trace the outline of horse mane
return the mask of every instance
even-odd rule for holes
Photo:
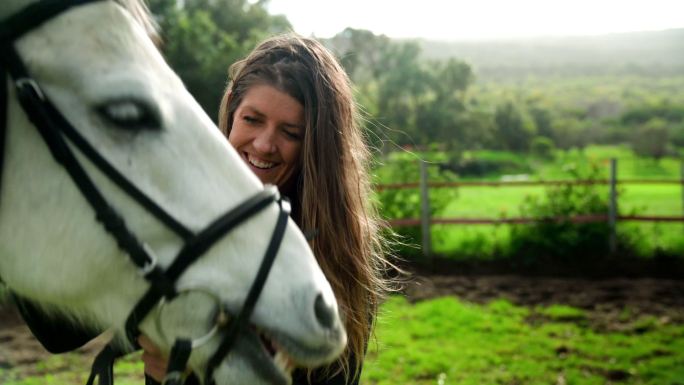
[[[145,30],[152,41],[153,41],[158,48],[162,42],[159,34],[159,27],[146,4],[143,0],[114,0],[119,4],[130,12],[133,17]]]

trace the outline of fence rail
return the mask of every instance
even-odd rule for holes
[[[593,185],[597,184],[608,185],[612,184],[610,180],[541,180],[537,181],[472,181],[450,182],[428,182],[427,187],[432,188],[467,187],[515,187],[561,185]],[[669,184],[684,185],[684,179],[626,179],[622,180],[617,180],[617,184],[623,185],[628,184]],[[381,191],[395,189],[403,189],[420,188],[420,182],[413,182],[411,183],[402,183],[380,184],[375,186],[376,191]]]
[[[444,224],[467,224],[471,225],[526,224],[542,222],[555,222],[567,221],[573,223],[590,223],[605,222],[609,220],[608,215],[580,215],[567,218],[533,218],[521,217],[493,219],[481,218],[430,218],[429,225]],[[616,220],[621,221],[654,222],[684,222],[684,216],[643,216],[630,215],[626,216],[618,216]],[[422,224],[421,219],[415,218],[406,218],[402,219],[393,219],[387,220],[388,224],[393,227],[399,227],[418,226]]]
[[[423,254],[428,258],[431,253],[430,225],[445,225],[526,224],[544,222],[560,222],[585,223],[608,222],[611,228],[610,251],[616,251],[616,225],[618,221],[661,222],[684,222],[684,216],[660,216],[618,215],[617,204],[617,185],[636,184],[674,184],[682,186],[682,207],[684,211],[684,161],[681,165],[681,179],[617,179],[617,160],[611,159],[610,179],[604,180],[573,180],[507,181],[471,181],[449,182],[429,182],[427,176],[427,162],[420,161],[420,181],[411,183],[376,184],[375,189],[379,191],[394,189],[420,189],[421,205],[421,218],[413,218],[391,219],[387,220],[388,225],[394,227],[421,226]],[[578,215],[570,217],[544,218],[529,218],[523,217],[501,218],[430,218],[429,195],[429,188],[482,187],[509,187],[563,185],[595,185],[597,184],[610,186],[609,199],[609,211],[604,214],[596,214]]]

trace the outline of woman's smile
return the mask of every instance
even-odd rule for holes
[[[247,153],[245,153],[245,157],[246,157],[249,164],[259,169],[270,169],[278,165],[276,164],[278,163],[262,160],[255,156]]]

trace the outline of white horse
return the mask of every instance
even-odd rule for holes
[[[69,9],[28,32],[14,43],[17,51],[43,91],[75,128],[116,168],[136,186],[193,232],[199,232],[221,215],[264,188],[257,178],[249,171],[162,58],[140,20],[140,6],[134,0],[99,1]],[[129,344],[123,335],[126,318],[149,285],[122,249],[95,219],[93,210],[63,168],[57,163],[17,100],[17,94],[10,86],[6,138],[0,202],[0,278],[11,291],[37,305],[45,314],[68,318],[77,325],[98,330],[114,329],[120,346]],[[291,364],[313,367],[330,361],[342,352],[346,338],[331,289],[319,268],[300,230],[289,220],[278,254],[250,319],[250,338],[244,336],[213,373],[216,384],[287,384]],[[160,319],[148,315],[138,328],[168,353],[175,337],[203,335],[215,311],[215,297],[225,304],[230,314],[238,313],[260,265],[279,213],[274,203],[221,238],[181,275],[175,286],[178,291],[197,289],[195,294],[182,295],[165,306]],[[113,182],[70,144],[83,167],[107,199],[124,218],[129,229],[155,253],[161,267],[167,267],[185,243]],[[200,376],[220,342],[218,335],[192,351],[188,366]],[[1,0],[0,20],[4,20],[36,0]]]

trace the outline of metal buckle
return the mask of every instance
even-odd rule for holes
[[[167,373],[163,380],[162,385],[173,384],[179,384],[183,383],[183,373],[179,371],[175,371]]]
[[[36,95],[41,101],[45,101],[45,95],[42,90],[38,84],[33,78],[27,77],[23,77],[15,80],[15,85],[18,89],[22,89],[25,87],[30,87]]]
[[[193,287],[195,288],[190,288],[179,290],[177,295],[174,299],[184,294],[191,292],[199,292],[205,294],[215,302],[217,310],[214,319],[214,324],[208,332],[201,336],[191,340],[191,346],[193,350],[207,343],[223,328],[230,322],[230,316],[226,310],[219,297],[213,292],[207,289],[199,287]],[[168,302],[166,297],[162,297],[158,305],[155,320],[155,325],[160,337],[169,342],[169,340],[162,326],[162,315],[163,309]]]
[[[147,243],[143,243],[142,246],[146,253],[149,259],[139,270],[139,272],[143,277],[146,276],[157,267],[158,260],[156,255],[152,249]]]

